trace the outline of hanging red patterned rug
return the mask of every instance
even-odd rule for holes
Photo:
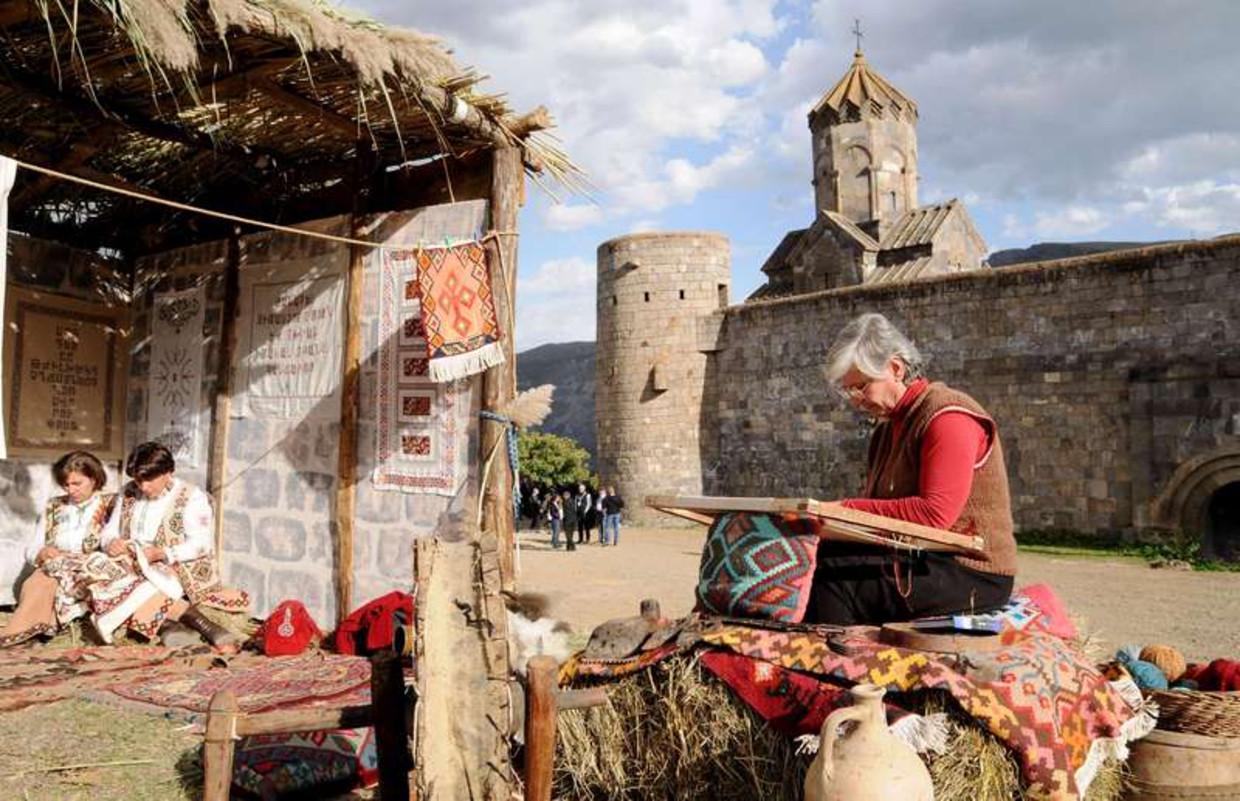
[[[442,248],[425,248],[417,251],[418,273],[422,324],[428,352],[430,379],[442,382],[471,375],[505,362],[488,269],[487,251],[481,242],[474,241]]]

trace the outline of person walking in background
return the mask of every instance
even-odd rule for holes
[[[603,545],[611,544],[618,545],[620,533],[622,511],[624,507],[624,501],[616,492],[614,486],[607,486],[606,495],[602,502],[603,510],[603,525],[601,539]]]
[[[579,483],[577,489],[577,494],[574,500],[576,504],[578,543],[589,543],[591,531],[594,525],[594,516],[593,499],[586,485]]]
[[[576,551],[576,538],[579,518],[575,501],[569,490],[564,490],[561,499],[562,505],[563,525],[566,541],[566,548],[570,551]]]
[[[564,514],[564,509],[560,497],[551,491],[547,502],[546,513],[552,535],[551,544],[553,548],[560,548],[559,542]]]
[[[530,488],[524,508],[524,514],[530,518],[529,528],[532,530],[537,530],[542,507],[543,499],[539,486],[535,484]]]

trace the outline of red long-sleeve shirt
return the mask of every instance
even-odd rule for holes
[[[972,488],[975,466],[985,455],[989,446],[987,433],[980,422],[964,412],[944,412],[933,419],[927,427],[920,448],[919,490],[917,495],[894,499],[851,498],[842,502],[844,507],[943,529],[950,528],[959,518]],[[893,440],[899,441],[907,410],[928,385],[926,379],[919,379],[909,386],[889,418],[893,428]]]

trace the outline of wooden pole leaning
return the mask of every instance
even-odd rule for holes
[[[557,682],[557,664],[554,658],[540,654],[530,659],[527,666],[527,711],[525,721],[525,801],[550,801],[551,797],[556,739],[556,722],[558,707],[556,694]]]
[[[228,801],[233,770],[233,758],[239,713],[237,698],[231,691],[224,690],[215,694],[210,702],[205,733],[203,753],[204,786],[203,791],[203,801]]]
[[[240,240],[238,232],[235,228],[227,240],[227,253],[224,279],[225,283],[221,323],[220,350],[213,417],[213,436],[209,460],[207,488],[215,503],[214,530],[215,557],[218,563],[223,546],[224,486],[227,479],[227,445],[230,422],[230,403],[233,381],[232,363],[237,341],[237,314],[240,291]]]

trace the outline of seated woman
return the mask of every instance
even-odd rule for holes
[[[919,376],[921,357],[916,347],[882,315],[870,312],[846,324],[827,356],[827,375],[855,407],[878,421],[870,440],[867,478],[863,497],[842,500],[843,507],[983,537],[985,553],[976,557],[926,552],[911,557],[881,546],[822,542],[806,621],[838,624],[873,624],[947,614],[995,609],[1008,601],[1016,572],[1016,552],[1007,476],[996,423],[970,396]]]
[[[67,494],[51,498],[39,521],[35,538],[26,551],[26,559],[35,569],[22,584],[18,606],[8,624],[0,634],[0,647],[16,645],[37,636],[53,636],[60,626],[88,613],[84,568],[87,556],[98,551],[102,531],[113,511],[116,494],[100,492],[106,483],[106,474],[100,460],[86,451],[74,451],[63,456],[51,467],[54,480]]]
[[[127,459],[126,472],[130,478],[101,536],[101,546],[110,559],[106,578],[91,586],[91,604],[97,628],[106,642],[111,640],[112,633],[123,626],[152,640],[158,634],[166,644],[185,645],[185,631],[175,621],[202,635],[213,645],[235,644],[236,637],[202,613],[200,606],[242,612],[249,604],[245,592],[222,587],[215,567],[213,514],[210,500],[204,491],[175,477],[175,463],[170,450],[155,441],[138,445]]]

